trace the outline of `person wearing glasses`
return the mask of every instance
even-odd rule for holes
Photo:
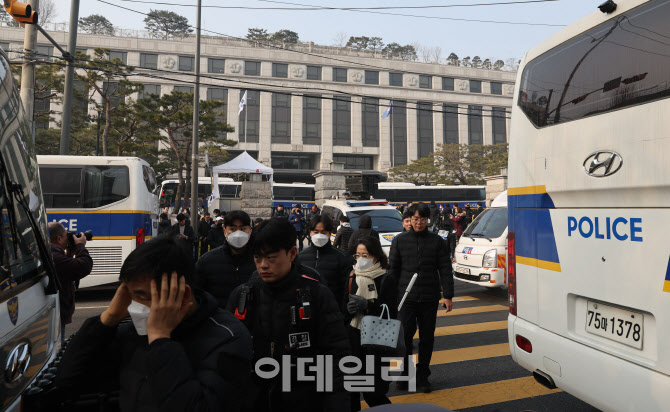
[[[411,217],[411,229],[396,236],[392,242],[389,258],[390,263],[389,274],[398,284],[398,295],[403,296],[414,274],[418,276],[398,316],[404,327],[406,350],[405,359],[412,355],[413,338],[418,326],[419,336],[417,374],[417,391],[427,393],[432,390],[428,378],[430,374],[430,363],[432,355],[438,304],[439,300],[448,313],[452,308],[452,300],[454,292],[454,284],[451,260],[446,243],[439,235],[427,229],[431,211],[425,203],[413,204],[409,209]],[[407,381],[400,381],[397,387],[402,390],[407,390]]]
[[[363,398],[370,407],[392,403],[386,395],[389,388],[389,382],[382,379],[381,373],[382,365],[382,354],[373,350],[361,347],[361,321],[364,316],[380,316],[382,311],[382,304],[386,304],[389,309],[391,318],[397,318],[397,285],[393,279],[387,275],[388,259],[382,249],[379,238],[363,237],[354,246],[356,252],[354,256],[356,261],[347,283],[347,295],[345,320],[348,326],[353,355],[367,362],[367,355],[374,355],[374,392],[363,392]],[[361,407],[359,393],[351,392],[351,411],[359,411]]]

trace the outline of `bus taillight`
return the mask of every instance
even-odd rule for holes
[[[515,232],[508,232],[508,287],[509,305],[509,309],[511,314],[517,316],[517,305],[516,282],[516,264],[515,241]]]
[[[140,228],[139,228],[136,233],[136,247],[144,243],[145,241],[145,231],[144,227]]]

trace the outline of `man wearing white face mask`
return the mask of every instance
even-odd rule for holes
[[[251,367],[251,337],[247,329],[230,313],[219,308],[215,299],[207,292],[190,287],[193,263],[190,253],[170,237],[158,237],[139,246],[125,259],[120,272],[121,284],[107,309],[100,315],[86,320],[67,346],[56,372],[55,385],[67,399],[90,393],[119,391],[119,410],[124,411],[196,411],[213,410],[240,411],[241,405],[240,392],[246,387]],[[132,322],[121,322],[130,315]]]
[[[315,269],[321,276],[324,281],[335,296],[338,304],[344,313],[344,299],[345,295],[344,286],[350,271],[352,262],[351,257],[337,248],[333,247],[330,240],[333,229],[333,225],[331,219],[325,215],[320,215],[312,218],[309,222],[309,229],[312,245],[301,252],[298,256],[300,263],[305,266]]]
[[[226,214],[223,220],[223,231],[227,241],[221,246],[216,248],[205,254],[197,261],[194,276],[194,284],[198,287],[209,292],[217,299],[220,307],[225,307],[229,296],[236,287],[247,282],[252,274],[256,269],[253,257],[247,246],[251,231],[251,220],[248,214],[242,211],[233,211]]]

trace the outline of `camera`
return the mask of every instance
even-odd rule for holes
[[[79,238],[81,235],[75,232],[68,232],[67,234],[68,244],[68,248],[74,248],[75,245],[74,240],[75,237]],[[87,241],[91,241],[93,238],[93,232],[90,230],[86,230],[88,231],[83,232],[83,234]]]
[[[617,4],[612,0],[607,0],[607,1],[598,6],[599,10],[604,13],[608,14],[612,13],[616,10],[617,6]]]

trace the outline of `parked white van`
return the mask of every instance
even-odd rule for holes
[[[496,197],[489,208],[485,209],[465,230],[455,249],[454,277],[465,282],[476,284],[487,287],[505,287],[507,283],[507,274],[506,270],[508,222],[507,193],[506,191]]]

